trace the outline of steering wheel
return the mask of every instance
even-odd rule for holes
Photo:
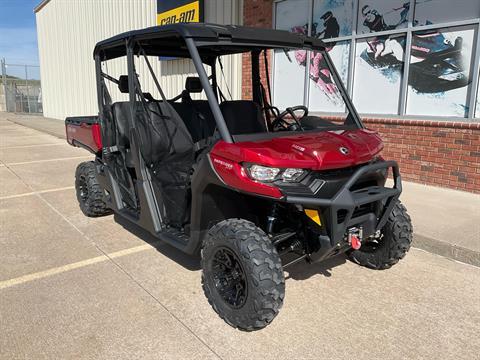
[[[304,114],[299,118],[302,118],[308,115],[308,107],[302,105],[286,108],[286,110],[279,114],[272,123],[272,128],[275,130],[294,131],[303,130],[303,128],[299,120],[299,119],[295,113],[295,111],[302,110]],[[294,121],[294,123],[289,122],[283,118],[288,115],[290,115]]]

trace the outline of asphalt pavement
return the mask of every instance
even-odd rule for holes
[[[71,147],[58,137],[13,123],[5,114],[0,115],[0,359],[266,359],[479,359],[480,348],[480,268],[455,261],[413,248],[405,259],[388,271],[373,271],[357,266],[341,256],[323,263],[294,265],[286,273],[286,300],[278,317],[264,330],[248,333],[233,329],[224,323],[209,306],[202,292],[198,259],[188,257],[164,244],[155,242],[148,236],[137,237],[113,221],[112,216],[94,219],[86,218],[80,211],[74,193],[74,171],[78,163],[92,159],[88,152]]]

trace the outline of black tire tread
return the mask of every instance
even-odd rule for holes
[[[384,270],[390,268],[404,258],[411,246],[413,235],[413,229],[410,217],[405,206],[398,200],[391,213],[383,230],[385,238],[385,244],[374,253],[370,253],[362,252],[362,249],[349,252],[349,259],[362,266],[376,270]]]
[[[108,215],[112,213],[105,203],[103,196],[103,190],[97,181],[96,174],[95,163],[91,161],[80,163],[77,167],[75,177],[75,183],[77,199],[79,203],[81,211],[88,217],[98,217]],[[84,175],[88,190],[88,196],[85,202],[80,195],[79,183],[81,175],[82,177]]]
[[[253,289],[249,288],[249,295],[253,296],[254,311],[237,312],[233,315],[223,310],[218,305],[217,301],[223,301],[216,297],[216,290],[210,288],[205,278],[205,271],[202,272],[202,286],[209,303],[221,318],[230,325],[235,328],[246,331],[258,330],[268,325],[275,318],[283,304],[285,289],[285,283],[282,264],[278,253],[265,233],[251,222],[241,219],[227,219],[212,227],[202,247],[202,268],[205,269],[206,261],[204,255],[207,248],[215,246],[217,237],[230,240],[232,248],[242,257],[241,261],[245,271],[252,280]]]

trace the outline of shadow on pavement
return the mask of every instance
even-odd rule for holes
[[[115,221],[140,239],[154,247],[159,252],[190,271],[197,271],[201,269],[199,256],[190,256],[160,240],[147,231],[117,215],[114,215]]]
[[[346,256],[342,254],[332,258],[322,261],[314,262],[310,264],[303,262],[298,263],[291,266],[286,269],[288,273],[286,280],[290,279],[297,280],[304,280],[309,278],[315,275],[319,274],[323,276],[328,277],[332,276],[331,270],[336,267],[345,264],[347,260]]]
[[[185,268],[190,271],[196,271],[201,270],[200,260],[200,256],[191,256],[186,254],[170,245],[159,240],[147,231],[115,214],[115,221],[140,239],[154,247],[158,251],[165,256],[176,262]],[[304,280],[318,274],[327,277],[332,275],[330,271],[335,267],[345,264],[347,260],[345,255],[340,255],[333,258],[322,261],[314,262],[310,264],[304,262],[300,262],[291,266],[286,269],[287,274],[286,280],[290,279],[297,280]]]

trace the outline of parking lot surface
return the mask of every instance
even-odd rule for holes
[[[86,151],[73,148],[58,138],[11,122],[0,116],[0,359],[265,359],[476,359],[480,351],[480,268],[456,262],[413,248],[405,259],[390,270],[378,272],[359,267],[340,257],[321,264],[297,264],[287,270],[285,305],[273,323],[262,331],[247,333],[232,329],[213,312],[202,293],[198,259],[188,257],[164,244],[155,242],[148,236],[137,237],[113,221],[112,216],[95,219],[85,218],[78,207],[73,186],[75,166],[92,158]]]

